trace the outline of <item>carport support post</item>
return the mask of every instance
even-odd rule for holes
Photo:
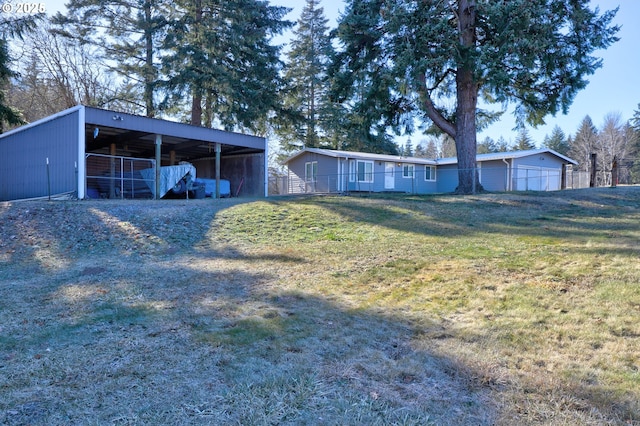
[[[220,170],[221,144],[216,142],[215,147],[215,164],[216,172],[215,170],[216,187],[215,191],[216,191],[215,195],[216,199],[220,199]]]
[[[160,186],[161,178],[160,174],[161,166],[161,155],[162,135],[156,134],[155,137],[155,199],[158,200],[160,199],[160,193],[161,189]]]
[[[109,198],[113,200],[116,196],[115,186],[116,182],[116,163],[115,156],[117,152],[117,148],[115,143],[110,143],[110,173]]]

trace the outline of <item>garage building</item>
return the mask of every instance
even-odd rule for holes
[[[195,168],[195,178],[217,183],[218,195],[221,182],[226,182],[231,196],[267,197],[267,142],[265,138],[224,131],[84,106],[77,106],[0,135],[0,201],[24,199],[52,196],[71,196],[79,198],[161,198],[161,169],[166,166],[191,165]]]

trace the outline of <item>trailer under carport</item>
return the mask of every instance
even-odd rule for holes
[[[225,179],[231,183],[231,191],[234,196],[267,196],[267,143],[265,138],[224,131],[84,106],[78,106],[0,135],[0,201],[41,197],[59,194],[73,194],[81,199],[87,197],[87,156],[108,156],[104,158],[150,159],[158,177],[160,167],[188,162],[196,167],[198,178]]]

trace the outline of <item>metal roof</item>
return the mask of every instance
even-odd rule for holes
[[[262,153],[266,151],[266,138],[191,125],[162,119],[146,117],[125,113],[79,105],[1,134],[1,139],[53,120],[80,110],[84,110],[84,122],[86,146],[86,153],[109,154],[111,144],[116,144],[118,155],[123,155],[141,158],[152,158],[155,154],[155,134],[162,134],[163,158],[168,156],[170,151],[174,153],[176,161],[186,161],[215,156],[215,143],[220,143],[223,155]]]
[[[446,165],[457,164],[457,158],[453,157],[437,159],[430,159],[415,157],[409,157],[346,151],[324,149],[312,148],[306,148],[290,156],[285,162],[286,163],[305,153],[313,153],[336,158],[355,159],[392,162],[417,164],[436,165]],[[545,148],[541,149],[493,153],[483,154],[477,154],[477,162],[493,161],[520,158],[547,153],[558,157],[567,163],[578,165],[576,161],[561,154],[551,149]]]
[[[306,148],[289,157],[285,162],[286,163],[306,153],[312,153],[336,158],[353,159],[402,163],[436,165],[436,161],[430,159],[414,157],[407,157],[395,155],[391,155],[368,153],[347,151],[312,148]]]
[[[576,161],[553,150],[548,148],[544,148],[540,149],[526,150],[480,154],[476,155],[477,162],[496,161],[520,158],[547,153],[554,155],[566,162],[576,165],[578,164]],[[450,157],[448,158],[442,158],[437,160],[437,165],[446,165],[457,164],[457,157]]]

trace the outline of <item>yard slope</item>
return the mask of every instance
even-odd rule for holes
[[[640,188],[620,187],[594,190],[466,196],[401,196],[282,198],[248,201],[237,200],[46,202],[0,203],[0,423],[7,424],[517,424],[634,424],[640,422]]]

